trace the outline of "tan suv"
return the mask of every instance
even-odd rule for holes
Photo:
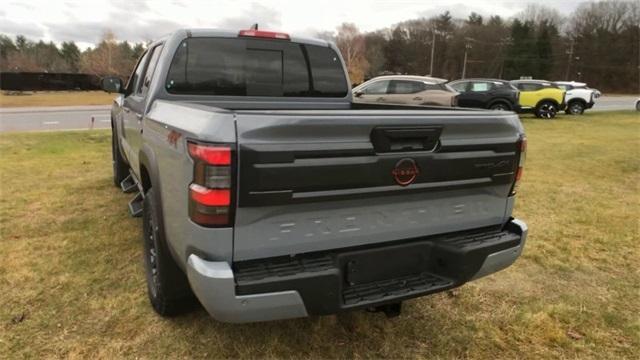
[[[391,75],[389,76],[382,76],[371,79],[358,86],[353,89],[354,100],[358,102],[394,104],[420,105],[457,106],[457,92],[446,84],[447,80],[437,78],[420,76],[400,75]]]

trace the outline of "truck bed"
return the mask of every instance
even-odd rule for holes
[[[509,219],[511,203],[509,196],[516,170],[516,144],[522,131],[518,118],[514,113],[485,111],[363,104],[353,103],[349,109],[247,109],[233,110],[199,104],[158,101],[149,115],[161,114],[167,129],[175,127],[188,138],[209,142],[237,143],[237,178],[233,252],[233,260],[287,255],[446,233],[502,224]],[[419,172],[410,184],[402,187],[394,178],[393,171],[404,158],[414,161]],[[188,116],[188,123],[166,115],[174,113]]]

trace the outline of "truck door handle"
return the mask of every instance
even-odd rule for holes
[[[407,127],[377,127],[372,130],[371,137],[371,141],[377,153],[404,151],[433,151],[438,144],[442,128],[441,126],[409,126]]]

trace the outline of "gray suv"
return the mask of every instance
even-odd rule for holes
[[[390,75],[388,76],[380,76],[369,80],[353,89],[353,94],[357,102],[397,104],[414,105],[429,105],[451,107],[457,105],[457,92],[446,84],[447,80],[437,78],[422,76],[400,75]]]

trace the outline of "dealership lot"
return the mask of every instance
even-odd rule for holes
[[[110,105],[98,105],[96,106],[74,106],[52,107],[24,107],[0,108],[0,132],[15,131],[38,131],[65,130],[110,128],[109,117]],[[625,95],[619,96],[603,96],[598,99],[593,109],[587,110],[587,112],[602,111],[633,110],[637,97]]]
[[[129,218],[125,207],[129,198],[111,185],[110,132],[103,130],[75,132],[0,134],[0,183],[3,197],[0,203],[0,253],[9,254],[0,264],[0,353],[31,357],[318,357],[327,358],[350,357],[407,357],[534,358],[545,357],[638,358],[640,346],[637,293],[640,284],[637,215],[640,211],[640,196],[638,192],[640,125],[636,111],[608,113],[587,113],[581,117],[560,116],[554,121],[523,119],[529,139],[528,158],[515,215],[526,220],[532,230],[523,256],[512,268],[452,292],[410,301],[399,319],[386,320],[383,315],[360,312],[332,316],[245,325],[228,325],[215,322],[202,310],[170,320],[158,318],[147,304],[141,258],[140,220]]]

